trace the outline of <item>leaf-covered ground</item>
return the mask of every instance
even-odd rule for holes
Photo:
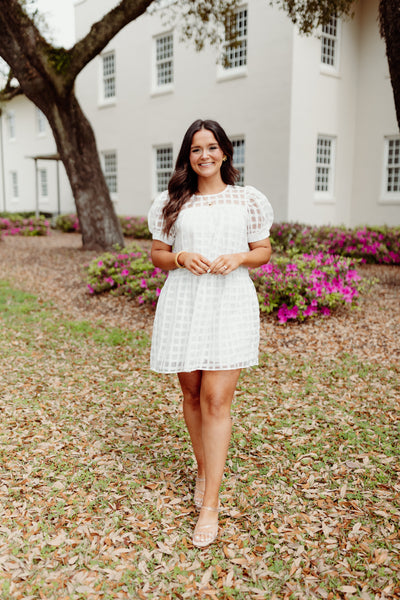
[[[0,386],[0,600],[66,600],[215,598],[234,599],[339,598],[373,600],[400,597],[399,476],[399,270],[382,266],[372,271],[381,281],[362,301],[358,312],[341,312],[326,320],[280,327],[273,319],[263,319],[260,366],[242,373],[233,408],[234,430],[222,492],[219,541],[206,550],[195,549],[190,542],[197,515],[192,504],[194,465],[181,410],[181,398],[175,376],[160,376],[147,369],[152,314],[118,298],[88,298],[80,269],[94,254],[78,250],[78,236],[59,235],[46,239],[9,239],[0,245],[0,321],[1,357]]]

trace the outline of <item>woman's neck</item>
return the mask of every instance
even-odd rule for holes
[[[220,178],[213,180],[202,178],[198,178],[198,182],[197,189],[198,193],[202,195],[208,195],[217,194],[223,191],[227,186],[227,184],[223,182],[222,178]]]

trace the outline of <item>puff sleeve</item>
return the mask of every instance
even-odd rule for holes
[[[265,195],[252,186],[246,186],[247,206],[247,242],[255,242],[269,237],[270,232],[270,228],[273,222],[273,210],[271,205]]]
[[[148,226],[154,240],[159,240],[169,245],[173,246],[174,240],[175,240],[174,225],[167,236],[163,231],[164,221],[162,213],[163,208],[168,199],[168,192],[164,191],[156,197],[151,206],[148,215]]]

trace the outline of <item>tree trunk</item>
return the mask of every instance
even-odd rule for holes
[[[397,121],[400,130],[400,5],[399,0],[381,0],[379,5],[381,34],[386,43],[386,50],[392,87],[393,91]]]
[[[42,98],[34,99],[48,119],[54,135],[59,155],[65,167],[70,183],[75,201],[82,235],[83,246],[88,249],[109,249],[116,245],[125,246],[120,223],[115,213],[100,162],[93,129],[84,114],[73,92],[65,98],[61,99]]]

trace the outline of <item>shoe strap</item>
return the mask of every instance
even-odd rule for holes
[[[201,531],[204,529],[214,529],[212,530],[218,529],[218,525],[216,522],[215,524],[211,524],[197,525],[194,531],[194,536],[201,534]]]
[[[221,507],[212,507],[203,506],[201,507],[202,511],[203,509],[211,512],[219,512],[221,509]]]

